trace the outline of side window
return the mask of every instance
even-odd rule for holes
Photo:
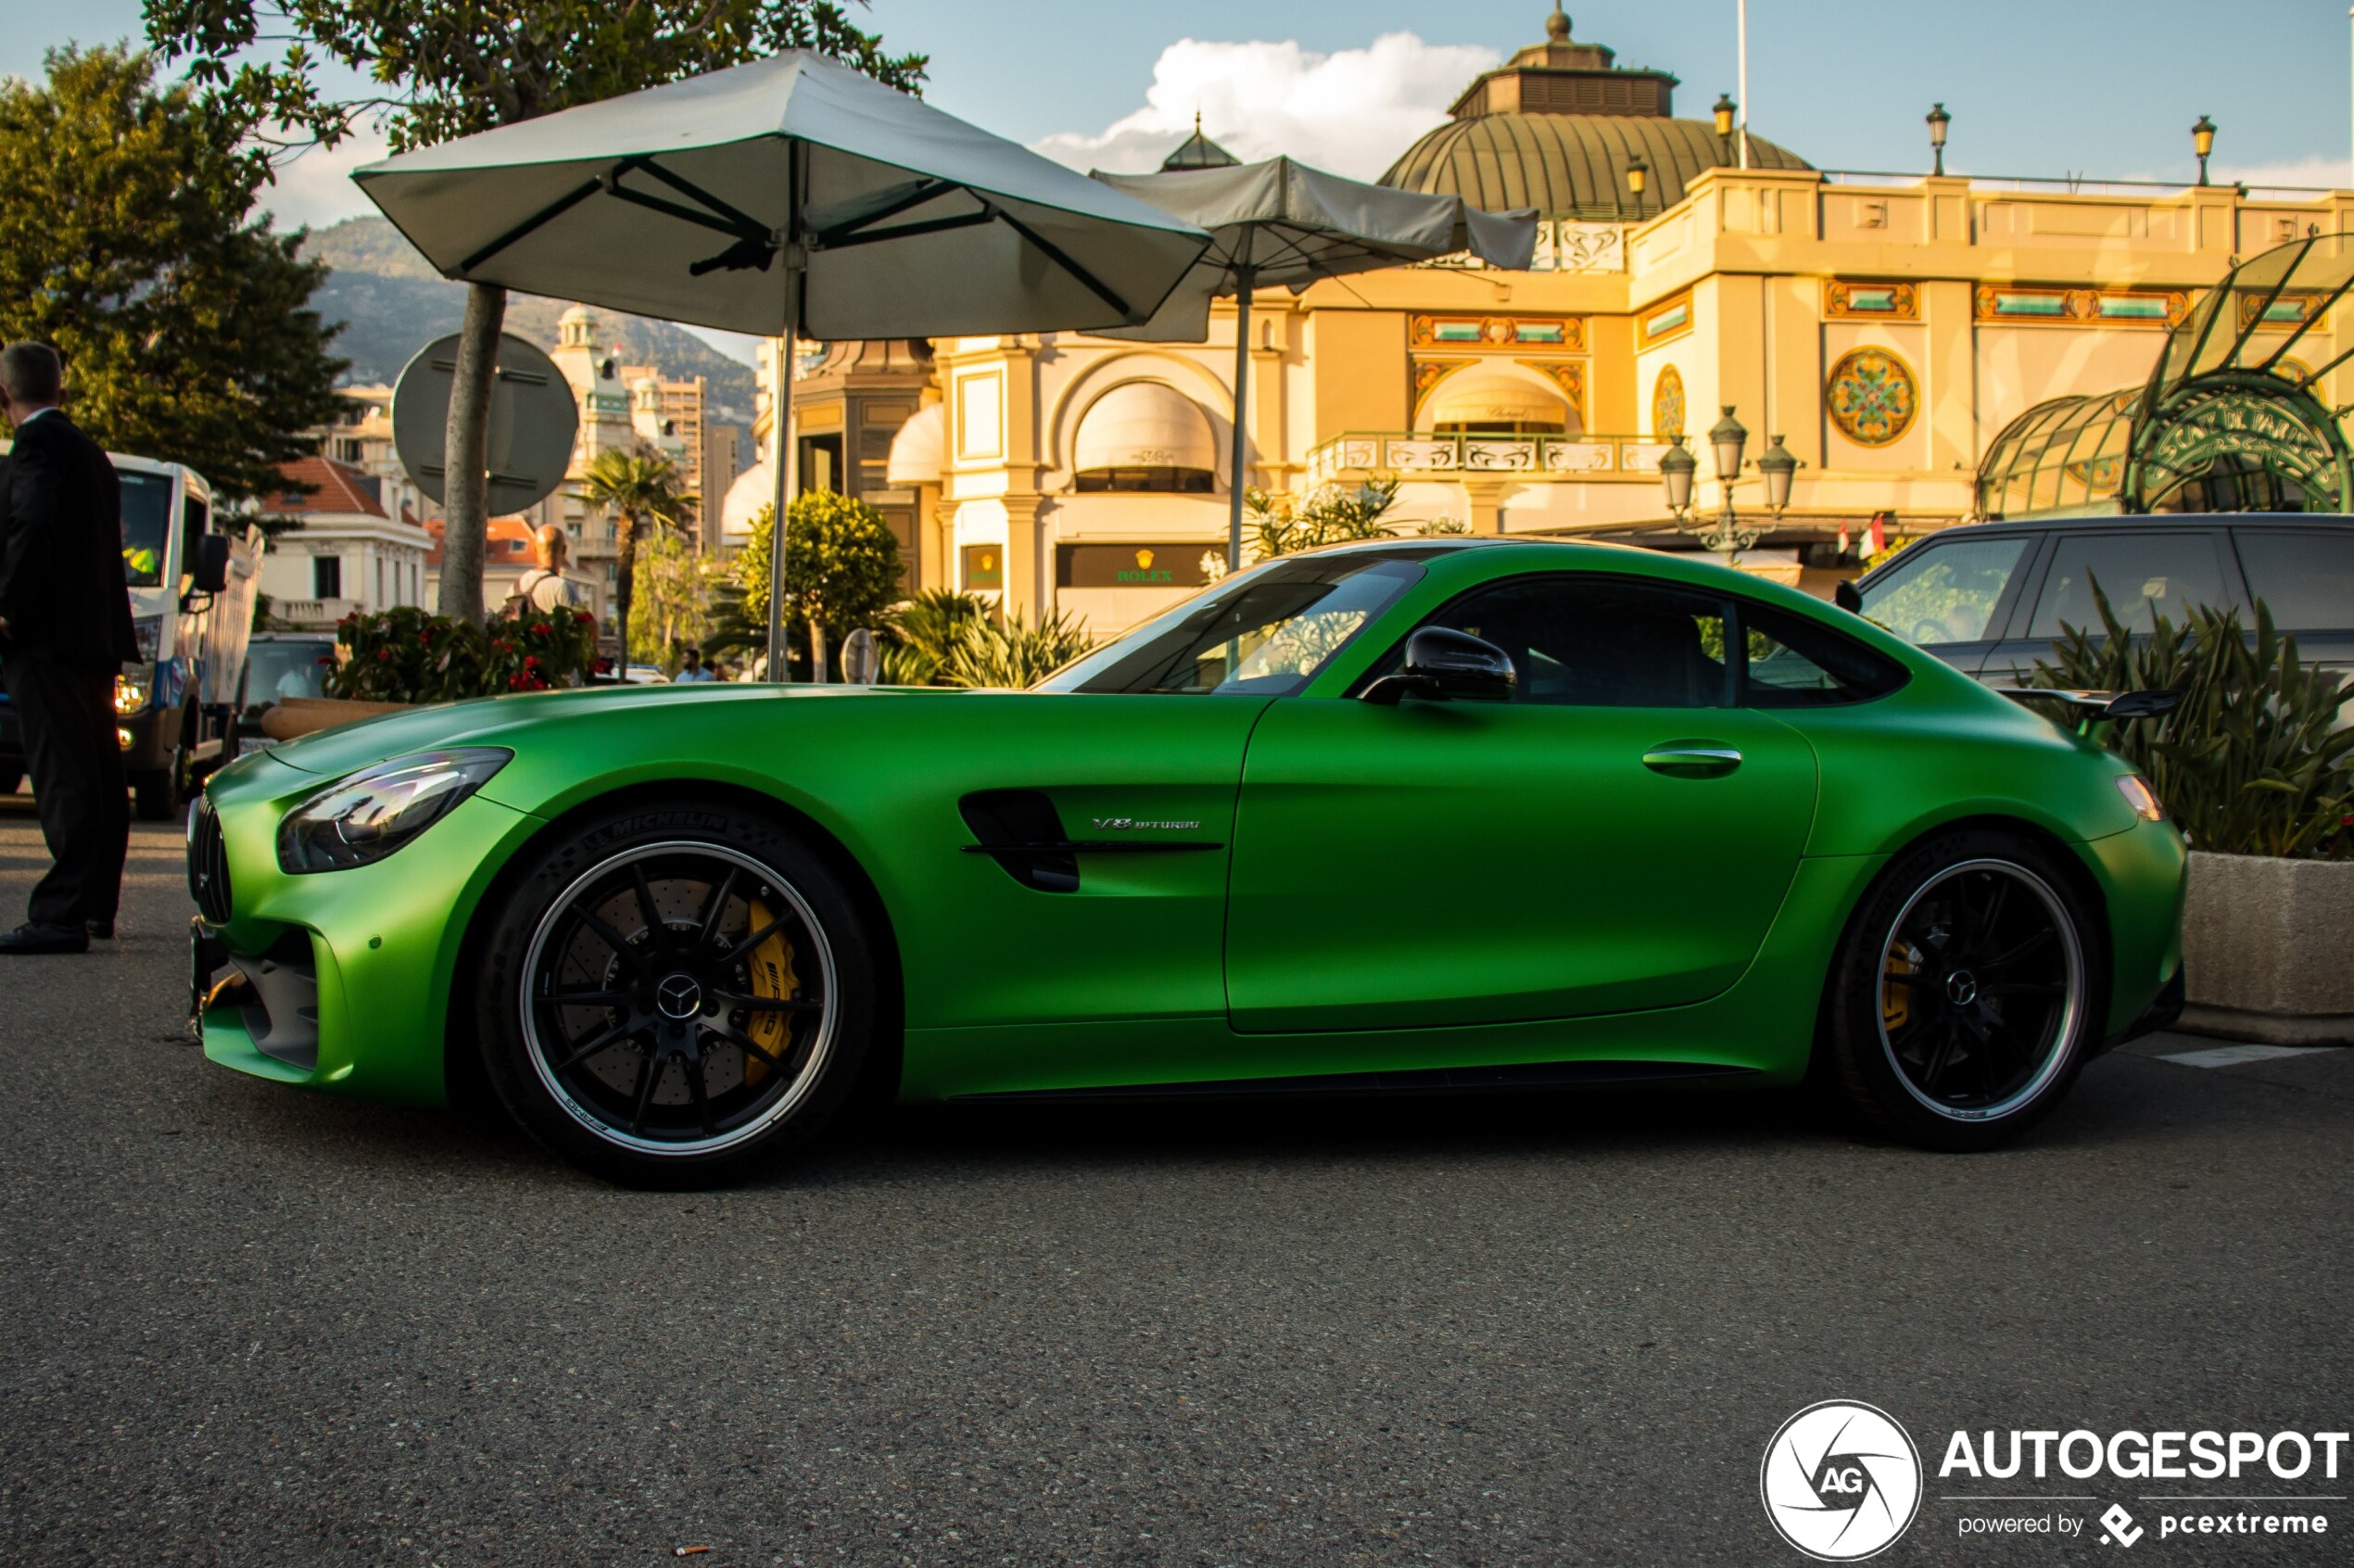
[[[1896,691],[1909,677],[1903,665],[1840,633],[1803,617],[1743,601],[1739,607],[1745,652],[1743,699],[1745,706],[1766,708],[1824,707],[1868,701]]]
[[[2105,594],[2121,625],[2133,631],[2149,633],[2158,613],[2180,625],[2189,605],[2225,602],[2215,535],[2205,531],[2179,533],[2094,534],[2064,536],[2058,540],[2028,635],[2037,639],[2058,639],[2064,625],[2095,629],[2101,625],[2095,591]]]
[[[2354,532],[2324,527],[2294,531],[2262,532],[2245,530],[2236,533],[2239,553],[2250,594],[2266,604],[2277,629],[2292,632],[2354,631]]]
[[[1470,633],[1501,647],[1510,654],[1520,676],[1513,701],[1517,703],[1622,707],[1720,707],[1730,703],[1724,602],[1710,596],[1614,576],[1558,575],[1513,579],[1476,591],[1437,613],[1427,623]]]
[[[2025,536],[2012,536],[1979,540],[1954,540],[1925,543],[1900,556],[1886,574],[1863,590],[1863,614],[1916,646],[1933,647],[1987,640],[1991,619],[2032,539]]]

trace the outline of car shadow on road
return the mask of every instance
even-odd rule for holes
[[[1860,1133],[1816,1097],[1798,1090],[1586,1089],[907,1106],[848,1116],[807,1155],[749,1184],[777,1190],[1028,1173],[1044,1170],[1137,1170],[1245,1161],[1255,1167],[1396,1162],[1620,1159],[1638,1157],[1776,1158],[1829,1147],[1908,1151]],[[374,1170],[430,1172],[445,1179],[595,1183],[525,1135],[495,1106],[436,1110],[332,1099],[218,1076],[209,1093],[224,1121],[300,1160],[359,1161]],[[1917,1158],[1977,1160],[2163,1142],[2186,1113],[2163,1084],[2100,1062],[2052,1118],[1993,1157],[1918,1154]]]

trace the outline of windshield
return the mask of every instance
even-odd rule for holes
[[[323,640],[279,641],[254,641],[249,645],[245,700],[248,707],[258,707],[289,698],[316,698],[324,696],[324,681],[334,663],[334,643]]]
[[[1894,563],[1888,574],[1862,589],[1863,615],[1908,641],[1923,647],[1975,642],[1986,639],[1989,623],[2029,541],[2017,536],[1989,539],[1940,541],[1917,547]]]
[[[1365,626],[1423,575],[1419,550],[1364,550],[1281,559],[1250,570],[1183,603],[1051,677],[1038,689],[1092,693],[1250,694],[1279,697],[1297,691]]]
[[[136,588],[159,584],[168,537],[172,485],[170,475],[120,470],[122,547],[126,584]]]

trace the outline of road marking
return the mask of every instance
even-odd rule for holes
[[[2316,1052],[2339,1048],[2327,1046],[2287,1046],[2245,1043],[2162,1056],[2159,1059],[2192,1067],[2211,1069],[2281,1058],[2306,1056]]]

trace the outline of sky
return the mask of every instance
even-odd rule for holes
[[[2188,127],[2203,113],[2218,124],[2213,173],[2259,184],[2354,184],[2354,34],[2337,0],[1750,0],[1751,128],[1824,168],[1905,171],[1927,165],[1924,116],[1934,100],[1952,113],[1948,171],[1981,175],[2186,180],[2196,172]],[[1201,114],[1205,131],[1245,158],[1286,153],[1341,173],[1374,179],[1416,135],[1436,123],[1473,75],[1544,35],[1541,0],[870,0],[865,23],[894,50],[930,53],[929,101],[1081,169],[1149,170]],[[1576,38],[1614,47],[1621,63],[1675,72],[1678,114],[1703,119],[1718,93],[1737,87],[1736,0],[1597,0],[1569,6]],[[46,47],[138,36],[138,0],[0,0],[0,73],[38,75]],[[282,222],[321,224],[369,210],[347,175],[376,149],[356,143],[293,165],[269,201]]]

